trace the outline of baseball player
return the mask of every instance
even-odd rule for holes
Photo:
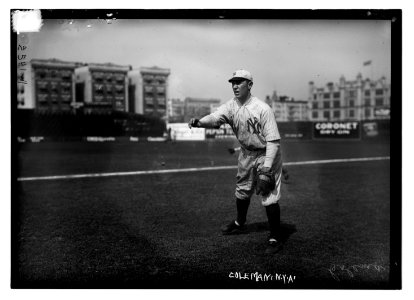
[[[238,164],[237,181],[235,194],[236,200],[237,218],[222,228],[222,233],[226,235],[242,233],[245,229],[246,217],[251,198],[254,192],[260,197],[262,205],[265,207],[270,229],[270,233],[266,253],[275,253],[281,249],[280,230],[280,208],[278,202],[281,196],[281,186],[282,164],[280,144],[280,136],[273,111],[267,104],[251,94],[251,89],[253,85],[253,78],[249,71],[240,69],[234,72],[229,80],[235,97],[219,107],[216,111],[200,119],[192,118],[189,122],[189,127],[217,128],[226,123],[230,125],[242,147],[238,157]]]

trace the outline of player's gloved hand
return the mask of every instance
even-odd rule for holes
[[[199,119],[195,118],[191,118],[188,124],[188,125],[190,129],[193,127],[200,127],[201,125]]]
[[[235,153],[235,149],[233,148],[228,148],[228,152],[231,154],[234,154]]]
[[[289,180],[289,174],[287,170],[288,169],[282,168],[282,174],[284,178],[284,180],[287,180],[285,181]]]
[[[275,179],[273,174],[270,169],[271,168],[263,168],[259,170],[257,175],[258,175],[256,186],[256,195],[258,195],[267,196],[275,187]]]

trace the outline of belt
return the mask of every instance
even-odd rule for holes
[[[242,151],[244,155],[252,156],[256,156],[261,155],[266,153],[266,149],[265,148],[259,149],[249,150],[242,147],[241,146],[241,151]]]

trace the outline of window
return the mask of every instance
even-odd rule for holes
[[[329,99],[330,97],[330,93],[324,93],[324,99]]]
[[[59,102],[58,101],[58,99],[56,95],[51,95],[51,97],[50,97],[52,102],[55,103]]]
[[[116,82],[119,84],[123,84],[124,82],[124,76],[120,75],[116,76]]]
[[[356,95],[356,91],[354,90],[350,90],[349,93],[349,97],[355,97]]]
[[[123,102],[121,101],[115,101],[115,107],[118,108],[123,108]]]
[[[66,103],[70,103],[71,101],[71,96],[69,95],[62,95],[61,97],[63,102]]]
[[[328,101],[324,101],[323,106],[325,108],[330,108],[330,102]]]
[[[323,113],[323,117],[326,119],[330,119],[330,112],[328,111],[324,111]]]
[[[104,99],[105,98],[101,95],[95,95],[93,99],[94,99],[94,102],[102,102]]]
[[[61,89],[61,93],[67,94],[71,93],[72,89],[71,83],[69,82],[61,82],[60,85]]]
[[[333,104],[334,108],[339,108],[340,106],[340,101],[338,100],[334,101]]]
[[[38,95],[38,101],[42,103],[44,103],[48,101],[48,95],[43,94],[39,94],[41,95]]]
[[[335,110],[333,113],[333,117],[336,118],[340,118],[340,111],[339,110]]]
[[[95,84],[94,86],[95,90],[94,89],[95,94],[99,95],[103,95],[103,85],[99,84]]]
[[[364,106],[371,106],[371,99],[370,98],[366,98],[365,100],[364,98]]]
[[[152,93],[153,91],[153,87],[151,86],[145,86],[144,89],[146,93]]]
[[[349,105],[350,107],[354,107],[354,103],[355,105],[354,100],[349,100]]]
[[[365,117],[370,117],[371,115],[371,110],[369,109],[365,109]]]
[[[116,94],[121,95],[125,94],[124,93],[124,86],[122,85],[117,85],[115,86]]]
[[[93,76],[93,78],[95,81],[100,83],[103,82],[103,73],[99,72],[94,72],[92,76]]]
[[[50,85],[51,92],[57,94],[58,92],[58,86],[56,82],[51,82]]]
[[[313,99],[316,100],[317,100],[317,96],[316,92],[313,96]]]
[[[66,71],[62,72],[62,79],[65,80],[71,80],[72,76],[72,75],[70,71]]]
[[[317,119],[318,117],[318,113],[319,112],[315,111],[313,112],[312,113],[312,118]]]
[[[105,74],[105,80],[108,82],[112,82],[114,78],[114,74],[109,72]]]
[[[49,92],[49,88],[48,83],[47,81],[38,81],[37,84],[39,92],[43,93],[47,93]]]
[[[54,78],[58,77],[58,71],[56,70],[52,70],[50,74],[51,77]]]
[[[317,109],[318,108],[318,104],[319,103],[316,102],[312,103],[312,107],[313,109]]]
[[[107,86],[106,89],[106,95],[109,96],[113,96],[114,94],[111,86]]]
[[[365,90],[365,91],[364,95],[368,97],[370,96],[370,90]]]
[[[375,101],[375,105],[378,106],[383,106],[384,104],[383,98],[376,98]]]
[[[24,96],[22,95],[17,95],[17,101],[18,105],[24,105],[25,101],[24,100]]]
[[[384,93],[383,89],[377,89],[375,92],[375,93],[378,97],[378,95],[383,95]]]
[[[355,115],[355,114],[354,110],[349,110],[349,117],[353,118]]]
[[[37,77],[41,78],[43,79],[47,77],[48,70],[46,69],[38,69],[36,72]]]
[[[333,95],[333,97],[337,99],[338,98],[340,98],[340,92],[335,92]]]

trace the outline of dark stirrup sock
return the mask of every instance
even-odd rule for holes
[[[238,199],[237,197],[236,201],[237,211],[237,223],[241,226],[243,226],[246,221],[246,219],[248,208],[250,203],[250,199],[244,200]]]
[[[280,239],[280,207],[278,203],[276,203],[265,207],[268,219],[270,229],[270,233],[271,237],[278,239]]]

